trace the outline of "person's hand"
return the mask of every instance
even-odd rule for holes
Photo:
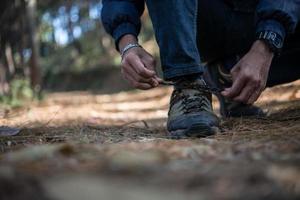
[[[158,86],[161,80],[157,76],[155,70],[156,63],[153,57],[141,47],[135,47],[128,50],[123,56],[121,64],[121,69],[123,77],[134,87],[140,89],[147,90]],[[122,49],[128,44],[137,42],[135,37],[131,35],[127,35],[122,37],[119,44],[119,48]]]
[[[267,46],[264,42],[257,40],[253,45],[250,51],[235,65],[231,71],[233,82],[232,86],[230,88],[226,88],[222,93],[224,96],[234,100],[248,104],[253,104],[259,97],[264,89],[265,89],[269,71],[274,55]]]

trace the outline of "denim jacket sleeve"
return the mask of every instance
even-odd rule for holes
[[[132,34],[138,36],[141,26],[140,17],[143,13],[144,9],[144,0],[102,0],[103,6],[101,14],[102,22],[105,29],[114,39],[116,43],[116,48],[118,49],[117,45],[119,40],[123,35],[128,34]]]
[[[257,32],[268,30],[268,31],[272,31],[280,35],[284,41],[286,36],[294,32],[298,23],[300,19],[300,0],[260,0],[257,7]]]

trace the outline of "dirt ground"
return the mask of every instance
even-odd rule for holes
[[[300,81],[266,90],[257,103],[268,112],[268,116],[263,118],[249,118],[223,119],[220,133],[209,138],[176,140],[168,139],[165,128],[168,105],[171,88],[163,87],[148,91],[125,92],[111,95],[102,95],[85,92],[67,92],[51,93],[44,101],[19,109],[0,111],[0,126],[14,128],[21,131],[16,136],[0,136],[0,200],[7,200],[100,200],[152,200],[203,199],[207,200],[218,199],[269,200],[300,199]],[[217,101],[213,101],[217,113],[218,108]]]

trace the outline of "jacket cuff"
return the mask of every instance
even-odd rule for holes
[[[276,20],[270,19],[266,20],[264,20],[260,21],[257,25],[256,34],[265,31],[272,31],[282,37],[283,42],[286,36],[286,31],[284,27],[281,23]]]
[[[117,50],[119,51],[118,45],[119,41],[122,37],[123,36],[127,34],[129,34],[133,35],[137,37],[139,32],[134,24],[126,22],[127,23],[123,23],[116,27],[115,30],[114,30],[112,35],[115,41],[115,45]]]

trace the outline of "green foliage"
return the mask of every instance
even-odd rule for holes
[[[109,42],[113,44],[111,40],[108,35],[99,38],[99,31],[96,29],[85,34],[79,39],[68,45],[64,47],[57,47],[49,56],[41,58],[41,60],[44,72],[55,74],[66,71],[73,72],[80,72],[100,67],[104,67],[111,66],[116,64],[116,59],[119,64],[119,55],[114,50],[111,54],[112,49],[101,48],[101,39],[106,38]]]
[[[100,21],[101,7],[101,0],[89,0],[85,1],[79,0],[70,1],[60,0],[5,0],[0,10],[1,25],[0,30],[0,34],[1,48],[2,52],[10,52],[7,54],[0,54],[0,69],[1,73],[6,75],[5,79],[0,88],[5,88],[5,95],[0,96],[0,105],[6,105],[15,107],[20,106],[27,102],[40,98],[40,91],[30,88],[34,85],[51,90],[54,85],[60,92],[70,80],[74,80],[75,85],[83,85],[91,80],[77,78],[81,75],[90,74],[91,71],[117,70],[121,62],[119,53],[115,49],[115,44],[113,40],[105,31]],[[143,25],[139,39],[142,45],[150,49],[155,56],[157,55],[151,42],[154,38],[151,21],[148,16],[148,12],[146,11],[142,18]],[[97,78],[97,89],[101,84],[106,77]],[[13,65],[8,66],[9,63],[13,63]]]
[[[39,91],[38,89],[32,89],[30,83],[30,81],[26,79],[14,79],[10,84],[10,88],[9,93],[4,95],[0,95],[0,104],[5,107],[19,107],[23,105],[27,102],[31,102],[33,100],[38,100],[42,98],[42,96]]]

